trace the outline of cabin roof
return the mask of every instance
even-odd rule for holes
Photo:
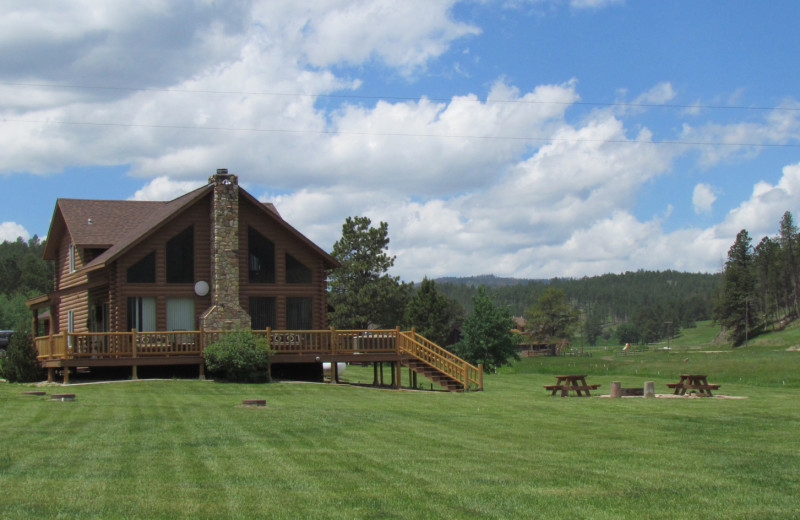
[[[214,186],[209,184],[170,201],[141,201],[62,199],[57,200],[44,253],[44,259],[55,260],[57,255],[58,240],[50,240],[66,232],[76,246],[84,248],[106,249],[83,268],[90,270],[102,267],[130,249],[167,223],[174,217],[212,191]],[[283,220],[273,204],[260,202],[239,186],[239,193],[263,211],[266,216],[285,228],[323,257],[329,267],[336,267],[339,262]]]

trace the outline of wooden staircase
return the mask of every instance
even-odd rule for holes
[[[416,373],[423,376],[444,388],[445,390],[453,392],[464,392],[464,384],[461,382],[422,361],[418,359],[409,359],[402,362],[402,365],[408,367]]]
[[[408,332],[400,332],[398,336],[398,345],[400,352],[408,355],[401,363],[418,374],[422,375],[451,392],[461,392],[473,390],[483,390],[482,366],[474,366],[443,348],[412,331]]]

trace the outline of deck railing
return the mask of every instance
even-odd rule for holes
[[[398,328],[387,330],[265,330],[252,332],[266,338],[274,355],[330,355],[335,356],[367,354],[407,354],[424,362],[462,384],[464,389],[483,388],[482,371],[413,331],[402,331]],[[41,361],[75,359],[125,359],[143,357],[201,356],[205,346],[215,343],[226,331],[195,331],[143,332],[64,333],[34,338],[39,357]]]
[[[191,331],[145,332],[125,332],[83,333],[65,333],[34,338],[40,360],[86,358],[121,358],[146,356],[201,355],[206,345],[212,344],[227,332],[221,331]],[[258,335],[266,338],[275,355],[383,353],[397,352],[398,330],[373,330],[369,331],[355,330],[272,330],[252,331]]]

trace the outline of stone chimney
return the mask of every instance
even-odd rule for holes
[[[251,324],[250,316],[241,307],[239,301],[239,248],[238,233],[239,223],[238,210],[239,192],[237,176],[228,173],[227,169],[218,169],[216,174],[209,178],[209,184],[213,184],[213,194],[211,212],[211,305],[200,318],[201,326],[206,330],[231,330],[239,328],[250,328]]]

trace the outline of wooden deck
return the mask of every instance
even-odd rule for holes
[[[368,363],[389,362],[395,365],[399,382],[400,366],[406,366],[429,377],[430,372],[441,378],[440,384],[450,390],[483,390],[482,367],[475,367],[412,331],[390,330],[331,330],[310,331],[268,330],[253,332],[266,338],[272,350],[272,363],[316,363],[329,362]],[[225,331],[132,332],[117,333],[63,333],[56,335],[37,337],[35,340],[42,366],[48,369],[48,379],[53,379],[55,369],[66,369],[78,367],[130,366],[136,378],[136,367],[166,365],[197,365],[201,378],[204,370],[203,353],[205,346],[214,343]],[[69,370],[63,370],[66,383]]]

